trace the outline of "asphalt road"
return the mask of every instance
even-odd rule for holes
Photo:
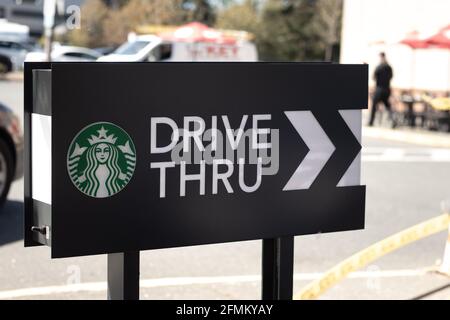
[[[390,150],[419,152],[431,155],[435,150],[429,147],[374,139],[363,139],[366,150],[376,150],[380,155],[363,162],[362,173],[363,183],[367,185],[366,229],[357,231],[295,237],[295,291],[343,259],[377,241],[405,228],[440,214],[442,200],[450,199],[450,158],[434,162],[432,157],[418,158],[402,156],[393,159],[381,156]],[[261,241],[249,241],[236,243],[149,251],[141,252],[141,299],[260,299]],[[0,299],[104,299],[106,295],[104,283],[106,279],[106,256],[98,256],[51,260],[49,249],[44,247],[24,249],[22,239],[23,179],[13,184],[8,200],[0,214]],[[433,266],[442,256],[447,235],[443,232],[408,246],[380,259],[326,292],[321,298],[326,299],[410,299],[450,283],[450,278],[422,272],[423,268]],[[22,117],[22,82],[0,81],[0,101],[8,105]],[[434,298],[450,298],[450,289],[428,296]]]

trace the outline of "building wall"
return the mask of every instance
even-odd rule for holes
[[[386,52],[389,61],[394,69],[393,86],[402,89],[412,88],[416,89],[445,91],[450,90],[450,50],[438,49],[425,49],[413,50],[399,42],[410,32],[415,30],[427,35],[432,35],[442,28],[450,24],[450,0],[344,0],[343,26],[341,44],[341,63],[368,63],[371,75],[378,61],[378,53],[382,51]]]
[[[26,25],[30,27],[30,34],[34,36],[38,36],[42,35],[43,29],[43,4],[44,0],[0,0],[0,18],[4,18],[11,22],[13,22]],[[81,5],[85,0],[65,0],[65,6],[74,5]]]

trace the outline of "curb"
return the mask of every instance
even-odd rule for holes
[[[23,81],[23,73],[21,72],[12,72],[14,73],[9,73],[5,75],[0,76],[0,81]]]
[[[450,148],[450,134],[429,132],[423,131],[409,131],[398,129],[377,128],[371,127],[363,127],[362,133],[363,137],[374,138],[389,140],[399,142],[422,145],[425,146],[441,148]]]

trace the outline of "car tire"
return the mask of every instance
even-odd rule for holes
[[[5,74],[11,71],[12,70],[12,66],[11,62],[8,58],[1,56],[0,57],[0,75],[3,74]]]
[[[4,204],[10,188],[14,175],[14,161],[12,152],[10,148],[6,142],[2,139],[0,139],[0,208]]]

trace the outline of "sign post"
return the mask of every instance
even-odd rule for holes
[[[294,244],[294,237],[282,237],[284,238],[268,239],[264,239],[262,244],[263,248],[262,253],[262,300],[291,300],[293,296],[293,288]]]
[[[299,235],[360,229],[364,227],[365,187],[360,184],[361,114],[367,103],[367,66],[312,63],[27,63],[25,67],[25,134],[26,142],[25,201],[25,246],[50,245],[52,258],[108,254],[108,296],[112,299],[138,299],[139,251],[175,247],[262,239],[263,299],[290,299],[292,295],[294,236]]]
[[[107,277],[108,291],[107,295],[109,300],[139,300],[139,251],[133,251],[129,252],[107,254]]]

